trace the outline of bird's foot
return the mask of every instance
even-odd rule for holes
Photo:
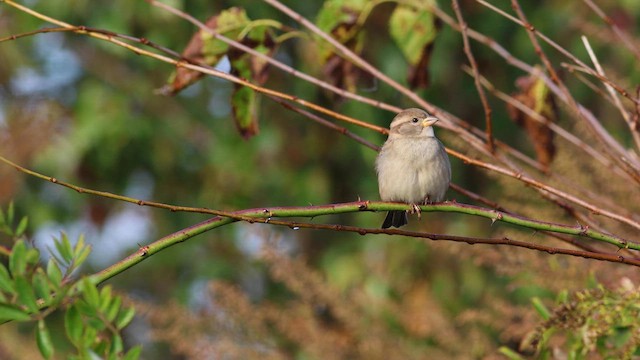
[[[415,204],[411,204],[411,210],[409,210],[409,213],[412,214],[417,214],[417,215],[420,220],[421,216],[421,209],[419,205]]]

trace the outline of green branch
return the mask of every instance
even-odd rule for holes
[[[90,277],[96,283],[101,283],[164,249],[207,231],[238,221],[257,222],[268,224],[331,230],[357,232],[361,234],[380,234],[399,235],[444,240],[461,241],[469,243],[484,243],[498,245],[512,245],[552,253],[558,253],[630,264],[638,266],[640,262],[634,259],[628,259],[618,255],[586,252],[548,247],[506,239],[485,239],[433,234],[390,229],[382,230],[339,225],[314,224],[279,221],[273,218],[308,217],[365,211],[411,210],[411,206],[406,204],[383,202],[359,201],[355,202],[303,207],[277,207],[249,209],[232,212],[209,210],[220,215],[162,238],[147,246],[142,247],[128,257]],[[453,212],[483,217],[495,222],[503,222],[535,230],[568,234],[612,244],[621,249],[629,249],[640,250],[640,244],[626,240],[581,226],[571,226],[539,221],[499,211],[466,204],[461,204],[454,202],[447,202],[436,204],[419,206],[423,212]],[[180,211],[182,207],[176,207],[175,211]]]

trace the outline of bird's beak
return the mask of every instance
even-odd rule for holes
[[[438,121],[439,121],[439,119],[433,116],[430,116],[423,120],[422,125],[424,127],[432,126],[434,124]]]

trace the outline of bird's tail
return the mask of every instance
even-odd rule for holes
[[[405,210],[399,210],[395,211],[389,211],[382,225],[382,230],[393,226],[394,227],[398,228],[408,223],[407,214]]]

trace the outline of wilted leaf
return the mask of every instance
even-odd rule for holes
[[[332,36],[335,40],[348,48],[357,54],[361,54],[364,43],[364,34],[360,17],[368,3],[366,0],[327,0],[324,4],[317,17],[316,23],[319,28]],[[355,91],[357,80],[360,74],[360,70],[355,65],[339,56],[335,51],[334,46],[323,40],[318,39],[318,48],[320,61],[323,65],[323,71],[328,81],[337,87],[344,88],[350,91]]]
[[[243,51],[233,47],[204,31],[198,31],[192,38],[182,54],[186,58],[211,65],[215,65],[227,55],[231,66],[231,74],[247,79],[257,84],[263,84],[268,78],[268,62],[255,56],[247,54]],[[236,41],[260,53],[270,56],[276,51],[276,45],[272,30],[263,24],[258,25],[254,24],[243,9],[236,7],[232,7],[211,18],[206,22],[206,26],[219,34]],[[246,139],[258,133],[257,103],[257,94],[253,91],[236,84],[232,98],[232,104],[234,120],[242,136]],[[175,94],[202,77],[202,73],[182,68],[178,68],[171,80],[171,84],[163,89],[164,93]]]
[[[428,67],[433,47],[434,41],[440,27],[440,22],[432,13],[424,9],[419,9],[405,5],[398,5],[392,13],[389,23],[390,33],[392,37],[409,63],[408,82],[412,88],[421,87],[427,87],[429,84],[429,78]],[[433,3],[433,0],[429,0],[428,3]]]
[[[234,120],[241,135],[246,139],[250,138],[258,133],[258,94],[249,88],[236,84],[232,95],[231,102]],[[267,68],[268,62],[233,48],[229,50],[228,54],[231,65],[231,73],[241,78],[250,79],[255,83],[262,84],[266,81],[268,75]],[[243,44],[261,53],[271,56],[275,49],[275,44],[271,32],[265,27],[255,29],[242,39]]]
[[[550,165],[555,154],[555,146],[553,142],[553,133],[546,124],[550,122],[555,122],[557,118],[557,109],[553,98],[549,90],[541,79],[533,77],[521,77],[515,82],[521,91],[512,96],[545,119],[543,124],[525,112],[510,104],[507,105],[507,109],[511,118],[520,126],[524,128],[533,144],[538,161],[546,168]]]
[[[252,23],[243,8],[232,7],[208,19],[205,25],[213,31],[228,38],[235,40],[264,54],[271,54],[276,47],[270,30],[264,26],[251,27]],[[199,30],[193,36],[181,56],[196,62],[200,62],[212,66],[216,64],[233,49],[226,43],[216,38],[206,31]],[[203,73],[183,68],[177,68],[176,72],[172,77],[168,86],[163,89],[164,92],[173,95],[190,85],[202,77]],[[258,83],[263,83],[266,79],[266,61],[251,57],[252,78]]]
[[[210,65],[214,65],[219,62],[228,50],[229,45],[221,41],[217,40],[209,33],[199,29],[193,36],[182,53],[182,56],[195,62],[201,62]],[[217,15],[210,17],[205,24],[208,28],[225,36],[234,39],[239,35],[241,31],[249,22],[244,9],[233,7],[221,12]],[[174,95],[186,87],[190,85],[202,77],[202,73],[184,68],[178,67],[175,74],[173,74],[169,86],[162,90],[169,94]]]

